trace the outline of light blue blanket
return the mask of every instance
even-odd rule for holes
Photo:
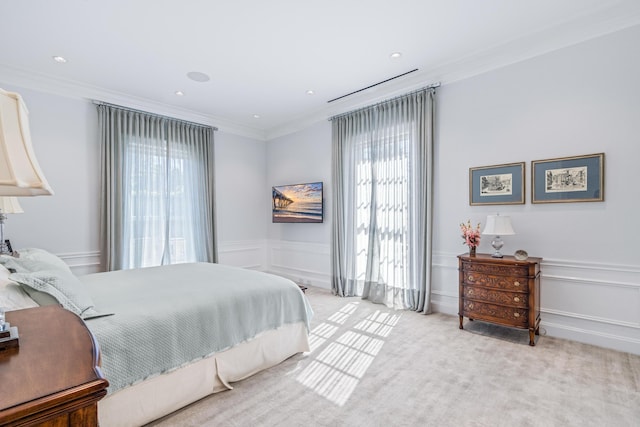
[[[282,277],[250,270],[210,263],[193,263],[91,274],[79,278],[88,288],[97,310],[115,314],[85,321],[100,345],[103,372],[110,384],[109,393],[252,339],[262,332],[296,322],[306,322],[308,328],[312,311],[306,299],[296,284]]]

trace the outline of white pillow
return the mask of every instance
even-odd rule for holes
[[[50,304],[55,301],[63,305],[63,307],[81,316],[87,311],[87,315],[94,315],[93,310],[94,306],[93,301],[88,290],[76,277],[70,270],[50,268],[45,270],[36,271],[28,273],[14,273],[10,275],[10,279],[20,284],[28,295],[41,306]]]
[[[8,277],[11,273],[4,265],[0,264],[0,289],[4,288],[7,285],[15,282],[9,281]]]
[[[34,300],[30,298],[24,290],[17,284],[10,281],[5,281],[9,283],[4,286],[0,286],[0,305],[5,311],[9,311],[27,308],[33,308],[39,306]]]

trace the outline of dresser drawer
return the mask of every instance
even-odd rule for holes
[[[540,266],[542,258],[530,257],[525,260],[517,260],[512,256],[506,256],[497,259],[490,254],[477,254],[473,256],[466,254],[458,255],[459,301],[459,328],[463,330],[463,318],[467,317],[473,320],[498,324],[506,326],[528,329],[529,337],[529,345],[535,346],[535,335],[539,334],[540,314]]]
[[[500,275],[492,275],[484,274],[474,271],[464,271],[464,282],[468,284],[513,291],[528,292],[528,279],[521,277],[506,276]]]
[[[463,271],[470,273],[475,272],[485,275],[485,274],[492,275],[515,276],[526,278],[528,277],[528,267],[525,265],[521,266],[513,265],[499,265],[487,263],[477,263],[463,262]]]
[[[518,292],[512,292],[474,286],[464,285],[463,290],[463,297],[467,299],[473,299],[482,302],[489,302],[518,307],[528,308],[529,297],[528,293]]]
[[[493,321],[497,323],[504,323],[512,326],[526,328],[528,324],[528,309],[517,307],[502,306],[494,304],[486,303],[465,299],[463,303],[463,313],[462,315],[473,319]]]

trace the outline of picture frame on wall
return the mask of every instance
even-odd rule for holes
[[[604,153],[593,154],[560,158],[531,161],[532,176],[532,203],[594,202],[604,201]]]
[[[525,162],[519,162],[506,164],[469,168],[469,204],[473,206],[482,205],[521,204],[525,204]]]

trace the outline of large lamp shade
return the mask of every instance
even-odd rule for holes
[[[504,244],[500,236],[510,235],[514,235],[515,233],[511,224],[510,216],[490,215],[487,218],[486,225],[482,233],[485,235],[492,235],[496,236],[491,243],[494,249],[492,257],[499,258],[504,258],[500,250]]]
[[[33,151],[29,129],[28,111],[20,95],[0,89],[0,196],[29,196],[52,195],[53,192],[41,170]]]
[[[512,227],[511,221],[509,216],[490,215],[487,216],[486,225],[482,233],[482,234],[487,235],[499,235],[503,236],[508,235],[514,235],[515,233]]]

